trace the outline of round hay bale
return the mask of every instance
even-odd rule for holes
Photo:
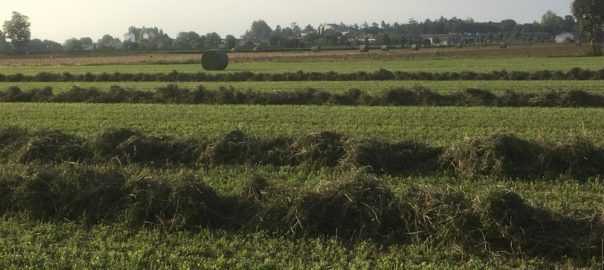
[[[381,48],[382,51],[389,51],[389,46],[387,45],[382,45]]]
[[[455,47],[460,49],[464,47],[464,43],[460,43],[456,45],[457,46]]]
[[[506,42],[504,42],[500,44],[500,49],[506,49],[508,47],[508,43]]]
[[[312,46],[311,49],[312,52],[319,52],[321,51],[321,47],[319,46]]]
[[[419,45],[415,44],[412,44],[410,48],[412,49],[410,50],[417,51],[420,49]]]
[[[362,45],[359,47],[359,51],[362,52],[369,52],[370,49],[368,45]]]
[[[206,70],[212,70],[216,71],[225,70],[227,67],[229,63],[228,55],[224,52],[217,50],[206,51],[202,56],[201,63],[203,68]]]
[[[253,52],[259,52],[260,50],[260,48],[258,47],[254,47],[253,50]]]

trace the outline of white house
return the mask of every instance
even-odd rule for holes
[[[144,32],[142,38],[142,39],[147,40],[152,40],[156,38],[158,36],[153,32]]]

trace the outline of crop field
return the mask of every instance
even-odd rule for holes
[[[604,258],[604,79],[508,80],[364,80],[325,80],[277,81],[268,76],[263,81],[78,81],[43,80],[0,82],[0,269],[80,268],[171,269],[529,269],[601,269]],[[232,64],[222,73],[349,72],[386,70],[412,72],[570,71],[575,66],[598,74],[604,67],[602,57],[582,57],[571,47],[542,47],[510,45],[508,60],[496,57],[502,49],[482,48],[361,53],[354,51],[231,54]],[[92,55],[25,56],[0,59],[0,75],[68,72],[72,74],[202,72],[197,55],[134,54],[98,56]],[[120,98],[106,99],[105,93],[121,93]],[[194,92],[200,84],[207,90]]]
[[[338,50],[319,52],[269,52],[257,53],[247,52],[233,53],[229,56],[232,62],[291,62],[361,60],[416,60],[473,58],[477,59],[484,58],[511,58],[530,57],[528,58],[583,56],[584,50],[574,44],[517,44],[509,46],[506,50],[500,50],[498,46],[455,48],[438,48],[415,51],[408,49],[393,49],[387,52],[376,50],[363,54],[358,54],[356,48],[347,48],[351,50]],[[94,65],[123,64],[129,65],[138,64],[187,64],[198,63],[200,59],[199,53],[184,52],[160,53],[151,53],[143,51],[122,52],[118,51],[109,51],[107,52],[89,52],[48,54],[4,57],[0,55],[0,66],[71,66]]]
[[[560,58],[512,58],[503,60],[483,58],[479,59],[441,59],[393,61],[385,60],[356,60],[344,61],[335,59],[331,61],[277,62],[244,62],[234,63],[229,66],[226,72],[233,72],[252,71],[256,73],[275,73],[305,71],[310,72],[325,72],[334,71],[344,73],[362,71],[375,71],[381,69],[385,69],[393,71],[411,71],[443,72],[462,71],[487,72],[496,70],[519,71],[561,70],[565,71],[575,67],[586,69],[597,70],[602,68],[601,58],[595,57],[562,57]],[[137,73],[141,72],[154,73],[169,73],[173,71],[192,73],[201,71],[198,63],[191,64],[167,64],[163,65],[151,64],[136,64],[73,66],[8,66],[2,67],[2,74],[11,74],[20,73],[26,75],[32,75],[44,72],[62,73],[67,72],[74,74],[93,73]]]

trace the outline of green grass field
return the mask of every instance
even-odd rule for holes
[[[356,81],[352,82],[342,81],[311,81],[289,82],[184,82],[176,83],[181,87],[193,89],[200,85],[210,89],[217,89],[221,87],[232,87],[239,90],[253,89],[259,91],[280,91],[295,90],[311,88],[319,90],[338,92],[343,92],[355,87],[370,93],[396,88],[411,88],[422,87],[443,93],[454,92],[471,88],[477,88],[491,91],[496,94],[500,94],[507,90],[522,92],[538,92],[549,89],[568,91],[569,90],[582,90],[594,93],[604,93],[604,82],[594,80],[592,81]],[[153,90],[168,84],[164,82],[47,82],[27,82],[17,83],[1,82],[0,89],[6,89],[12,86],[16,86],[24,90],[49,86],[59,92],[67,90],[74,86],[86,88],[94,87],[102,90],[106,90],[115,85],[130,89],[145,90]]]
[[[587,134],[593,136],[597,142],[602,143],[604,139],[601,135],[604,130],[604,110],[598,109],[520,108],[487,108],[425,107],[349,107],[327,106],[240,106],[140,105],[122,104],[116,105],[68,104],[0,104],[0,126],[17,125],[39,129],[44,128],[57,128],[88,135],[95,134],[106,127],[117,126],[132,127],[153,134],[190,135],[194,133],[217,136],[237,128],[259,136],[289,135],[296,136],[318,131],[328,130],[341,132],[351,135],[381,137],[394,140],[405,139],[415,139],[442,145],[469,136],[485,134],[501,131],[511,132],[527,138],[554,140],[561,137],[568,137],[574,134]]]
[[[19,215],[0,216],[0,269],[301,269],[573,269],[577,268],[600,269],[604,263],[604,258],[594,257],[587,261],[580,261],[581,253],[558,258],[492,251],[487,254],[474,254],[457,245],[406,244],[384,245],[367,240],[348,242],[334,236],[298,238],[258,231],[253,233],[206,229],[167,232],[155,227],[134,230],[122,224],[81,225],[78,220],[46,221]],[[419,107],[192,105],[0,103],[0,128],[15,125],[34,130],[59,129],[90,138],[109,127],[125,127],[139,130],[151,135],[169,135],[173,136],[204,135],[215,138],[237,128],[255,136],[273,138],[280,135],[296,137],[319,131],[336,131],[351,137],[374,137],[395,141],[406,139],[422,141],[431,145],[446,146],[465,138],[505,131],[527,139],[557,142],[576,136],[586,136],[600,147],[604,146],[604,109],[568,108]],[[565,176],[553,179],[502,179],[490,177],[468,179],[451,175],[417,176],[378,175],[380,181],[396,195],[411,187],[434,191],[460,191],[473,203],[479,202],[481,194],[490,189],[505,189],[519,193],[530,205],[566,217],[597,220],[604,211],[604,186],[601,176],[581,181]],[[373,71],[382,68],[391,70],[440,72],[455,71],[486,72],[505,69],[510,71],[563,70],[578,67],[595,70],[604,68],[603,57],[560,57],[554,58],[469,59],[382,61],[373,60],[233,63],[226,72],[245,71],[259,72],[328,71],[344,72]],[[446,93],[471,88],[481,88],[499,94],[507,90],[529,92],[547,90],[584,90],[595,93],[604,92],[604,81],[361,81],[357,82],[309,81],[305,82],[204,82],[178,83],[182,87],[192,88],[201,84],[212,90],[222,86],[243,90],[274,91],[312,88],[338,92],[359,88],[370,93],[398,87],[410,88],[419,86]],[[285,166],[224,165],[211,167],[177,166],[158,168],[139,165],[119,165],[127,172],[136,176],[172,177],[186,173],[197,176],[221,194],[234,195],[242,180],[259,175],[278,185],[319,191],[352,172],[345,166],[315,169]],[[88,66],[0,67],[1,74],[50,72],[93,73],[109,72],[201,72],[199,65],[110,65]],[[0,91],[14,85],[24,90],[49,86],[58,91],[65,91],[74,85],[107,89],[112,85],[148,91],[167,84],[163,82],[41,83],[0,83]],[[14,172],[26,174],[31,166],[63,167],[72,165],[17,164],[0,162],[0,176]],[[0,197],[5,193],[4,186],[0,185]]]
[[[375,71],[381,68],[393,71],[410,71],[443,72],[464,71],[487,72],[498,70],[520,71],[556,70],[567,71],[574,67],[596,70],[604,68],[604,64],[599,57],[564,57],[560,58],[525,58],[497,59],[459,59],[425,60],[383,61],[375,61],[365,60],[361,61],[307,62],[254,62],[232,63],[225,72],[252,71],[258,73],[275,73],[303,71],[312,72],[322,72],[335,71],[340,73],[363,71]],[[129,73],[154,73],[159,72],[168,73],[175,70],[181,72],[202,72],[201,66],[196,64],[182,64],[178,65],[111,65],[89,66],[42,66],[38,67],[26,66],[0,67],[0,73],[5,74],[21,73],[31,75],[43,72],[51,72],[56,73],[69,72],[75,74],[80,74],[88,72],[95,73],[112,73],[116,72]]]

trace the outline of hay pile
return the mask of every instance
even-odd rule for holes
[[[532,178],[539,177],[542,172],[541,162],[540,157],[542,150],[539,145],[506,133],[493,134],[493,135],[475,138],[467,138],[445,149],[441,159],[446,167],[451,167],[458,175],[466,177],[491,176],[514,178]]]
[[[430,147],[428,145],[411,141],[403,141],[396,143],[390,143],[382,140],[372,139],[364,139],[348,143],[346,163],[362,168],[365,167],[371,171],[377,173],[403,173],[407,174],[420,173],[428,173],[436,171],[439,165],[439,156],[442,149]]]
[[[120,171],[115,169],[94,169],[86,167],[71,166],[63,167],[40,167],[29,171],[19,182],[11,199],[14,208],[24,212],[34,219],[61,221],[65,220],[82,222],[86,224],[94,224],[115,221],[124,206],[127,195],[123,187],[127,177]]]
[[[343,135],[333,132],[324,131],[324,132],[313,133],[300,138],[293,143],[291,147],[295,154],[295,158],[301,163],[307,164],[316,167],[332,167],[338,165],[340,160],[344,157],[345,151]]]
[[[235,130],[228,133],[217,141],[208,145],[205,149],[202,159],[209,164],[242,164],[265,165],[276,165],[274,166],[288,165],[294,163],[293,156],[289,148],[292,142],[290,138],[279,137],[267,139],[257,138],[249,136],[240,130]]]
[[[519,194],[506,190],[497,189],[489,191],[478,200],[476,208],[482,221],[482,230],[488,249],[494,251],[514,251],[531,256],[542,256],[554,259],[558,259],[565,256],[582,257],[591,257],[599,253],[597,246],[601,243],[602,229],[602,224],[592,219],[585,220],[575,219],[557,215],[548,211],[531,206]],[[574,253],[580,250],[583,254]]]
[[[65,162],[87,162],[92,158],[93,154],[87,140],[75,135],[65,133],[60,130],[44,130],[32,133],[25,143],[15,154],[14,159],[21,163],[38,162],[52,162],[56,163]]]
[[[24,214],[35,220],[61,222],[66,221],[92,225],[113,223],[124,224],[131,228],[148,227],[171,231],[192,231],[203,228],[249,232],[264,231],[272,234],[298,237],[333,236],[346,241],[370,240],[382,244],[426,244],[430,246],[459,248],[464,251],[481,252],[501,251],[514,254],[558,258],[566,256],[589,259],[599,255],[599,246],[604,227],[597,211],[578,215],[564,216],[534,206],[514,192],[503,189],[494,189],[471,199],[461,192],[452,190],[432,190],[428,187],[409,185],[395,192],[374,176],[363,174],[349,174],[313,189],[283,187],[258,175],[241,182],[231,196],[219,195],[200,178],[186,174],[178,174],[167,177],[125,172],[119,169],[68,165],[50,168],[45,166],[31,167],[20,175],[0,174],[0,214]]]
[[[218,223],[219,217],[215,215],[213,209],[217,207],[219,200],[218,195],[200,179],[189,175],[181,175],[173,179],[160,179],[144,177],[139,177],[128,182],[125,187],[129,194],[128,198],[127,207],[124,212],[123,216],[125,223],[132,227],[149,226],[157,226],[171,230],[192,229],[197,227],[214,225]]]
[[[97,160],[107,160],[123,164],[136,163],[154,165],[162,165],[178,163],[191,164],[199,161],[199,156],[205,144],[202,139],[192,138],[188,138],[178,139],[170,137],[162,137],[146,136],[139,132],[123,128],[119,129],[109,128],[97,136],[93,142],[93,148],[95,152]]]

